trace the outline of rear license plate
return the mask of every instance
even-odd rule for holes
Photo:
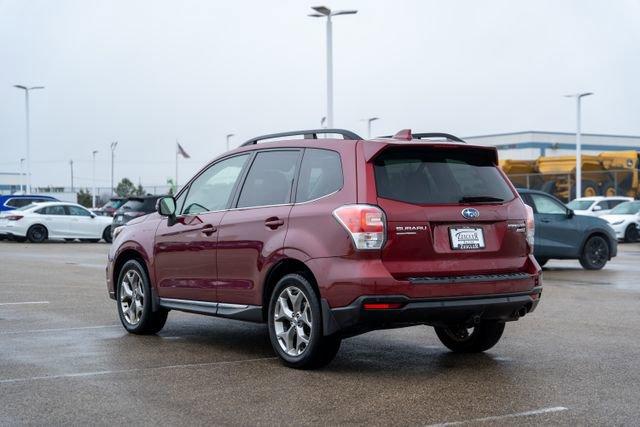
[[[481,249],[485,248],[485,244],[482,227],[462,227],[460,228],[449,228],[451,247],[454,250],[466,250]]]

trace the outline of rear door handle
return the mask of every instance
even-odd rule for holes
[[[540,221],[543,223],[549,223],[552,222],[548,219],[541,219]]]
[[[206,224],[208,225],[203,226],[201,230],[203,234],[207,235],[205,236],[210,236],[217,231],[217,228],[210,224]]]
[[[280,219],[276,217],[270,217],[272,218],[268,218],[265,222],[265,226],[266,226],[274,230],[283,225],[284,225],[284,220]]]

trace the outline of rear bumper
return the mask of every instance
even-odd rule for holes
[[[535,310],[542,294],[542,286],[538,286],[527,292],[495,295],[479,296],[467,298],[412,299],[402,295],[388,296],[361,296],[348,306],[331,309],[326,299],[322,301],[324,335],[338,333],[345,336],[352,336],[372,330],[400,327],[421,324],[436,326],[451,324],[472,324],[482,320],[512,321]],[[381,303],[400,304],[400,308],[386,309],[366,309],[364,304]]]

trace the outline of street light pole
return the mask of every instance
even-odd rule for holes
[[[114,189],[114,156],[115,150],[119,142],[115,141],[110,144],[111,150],[111,193],[113,194],[115,190]]]
[[[98,150],[93,150],[92,153],[92,208],[95,209],[96,207],[96,191],[95,172],[95,165],[96,155],[98,152]]]
[[[367,138],[370,139],[371,137],[371,124],[374,120],[375,121],[379,120],[379,117],[372,117],[363,119],[362,120],[367,122]]]
[[[230,147],[230,138],[236,135],[232,133],[226,135],[226,151],[229,151]]]
[[[71,181],[71,191],[73,194],[74,190],[74,181],[73,164],[73,160],[70,160],[69,163],[70,163]]]
[[[309,14],[308,16],[320,18],[325,17],[327,18],[326,25],[326,62],[327,68],[326,72],[327,84],[327,128],[333,128],[333,75],[332,42],[332,17],[341,15],[356,14],[357,10],[330,11],[332,10],[327,7],[323,6],[311,7],[316,13]]]
[[[29,87],[22,85],[14,85],[14,87],[25,91],[25,101],[26,123],[26,152],[27,174],[27,193],[31,194],[31,169],[30,146],[30,121],[29,98],[29,91],[33,90],[44,89],[44,86],[39,86]]]
[[[564,97],[575,98],[576,100],[576,179],[576,188],[575,197],[582,197],[582,173],[581,150],[581,98],[592,95],[594,94],[591,92],[582,92],[584,93],[579,93],[567,95]]]
[[[25,191],[23,189],[24,181],[24,173],[23,164],[25,160],[25,158],[21,158],[20,161],[20,181],[19,179],[20,191],[21,193]]]

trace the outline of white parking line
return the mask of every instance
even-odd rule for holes
[[[4,303],[0,303],[0,306],[11,305],[18,305],[37,304],[49,304],[49,301],[35,301],[31,302],[18,302]]]
[[[247,359],[243,360],[211,362],[207,363],[185,364],[163,366],[144,368],[139,368],[120,370],[113,370],[75,373],[47,376],[42,376],[22,378],[17,378],[0,380],[0,384],[19,383],[33,381],[49,380],[69,378],[87,377],[114,374],[141,372],[165,369],[195,368],[202,367],[208,367],[220,365],[225,365],[247,363],[269,360],[277,359],[277,357],[264,357],[266,358]]]
[[[96,326],[76,327],[64,328],[42,329],[28,330],[22,331],[18,331],[0,332],[0,335],[23,334],[30,333],[36,333],[59,332],[72,331],[76,330],[97,329],[108,328],[123,327],[117,323],[113,325],[100,325]]]
[[[438,427],[453,426],[462,425],[470,423],[484,422],[497,421],[512,418],[532,416],[545,414],[565,411],[569,409],[566,407],[559,406],[557,407],[552,407],[517,413],[496,416],[492,416],[461,421],[449,422],[434,424],[426,427]]]

